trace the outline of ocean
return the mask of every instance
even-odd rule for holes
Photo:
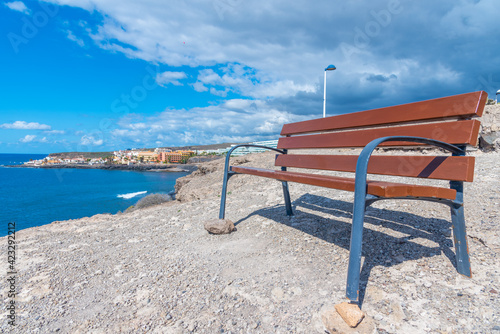
[[[2,209],[0,211],[0,237],[7,235],[9,222],[16,222],[16,230],[43,225],[56,221],[81,218],[101,213],[109,213],[113,214],[126,209],[148,194],[157,193],[169,193],[174,191],[176,179],[188,174],[181,172],[144,172],[117,170],[83,169],[53,169],[5,167],[5,165],[13,165],[20,164],[31,159],[42,159],[47,155],[33,154],[0,154],[0,201]]]

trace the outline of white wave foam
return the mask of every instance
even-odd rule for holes
[[[137,192],[124,194],[117,195],[117,197],[127,199],[129,199],[139,195],[147,193],[147,191],[139,191],[141,192]]]

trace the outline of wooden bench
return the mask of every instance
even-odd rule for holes
[[[278,152],[274,165],[280,169],[274,170],[230,165],[231,152],[241,146],[264,146],[252,145],[237,145],[227,153],[224,175],[219,219],[224,219],[227,185],[229,178],[237,174],[247,174],[275,179],[282,182],[287,215],[293,215],[287,181],[354,192],[354,198],[346,295],[351,302],[358,302],[363,225],[365,209],[374,202],[387,199],[412,199],[441,203],[450,206],[458,273],[471,277],[464,216],[463,197],[463,181],[472,182],[474,173],[474,157],[466,157],[466,145],[477,145],[480,122],[476,118],[481,116],[487,99],[487,93],[481,91],[395,106],[287,124],[283,126],[277,148],[263,147]],[[423,145],[436,147],[452,154],[443,156],[413,155],[371,155],[377,147],[414,147]],[[445,180],[449,180],[449,188],[433,186],[367,180],[367,174],[375,174]],[[301,149],[330,149],[335,148],[362,148],[360,155],[310,155],[300,154]],[[355,172],[355,178],[321,175],[303,172],[287,171],[289,167],[297,168],[347,172]],[[297,150],[299,154],[290,154],[290,150]]]

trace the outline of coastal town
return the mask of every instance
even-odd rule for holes
[[[113,151],[110,155],[103,157],[88,158],[83,155],[69,158],[65,158],[55,157],[50,155],[42,159],[36,160],[31,160],[25,163],[25,165],[32,166],[65,165],[93,165],[116,164],[121,165],[148,164],[186,163],[190,157],[199,154],[208,154],[204,152],[197,152],[189,150],[177,150],[173,151],[169,149],[162,149],[156,148],[154,151],[133,149]]]
[[[71,156],[58,156],[51,154],[42,159],[28,161],[23,164],[27,167],[46,167],[53,166],[53,167],[70,165],[79,166],[119,165],[128,166],[139,164],[157,165],[166,164],[186,164],[191,157],[212,155],[219,156],[225,155],[236,143],[225,148],[211,149],[177,149],[175,150],[167,148],[143,149],[130,149],[114,151],[99,157],[90,157],[83,153]],[[234,151],[231,155],[236,156],[264,151],[264,149],[256,147],[241,147]],[[277,144],[277,140],[271,140],[269,141],[253,142],[247,144],[266,146],[276,148]]]

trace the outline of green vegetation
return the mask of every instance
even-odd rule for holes
[[[168,202],[173,200],[172,196],[171,196],[167,194],[151,194],[139,200],[135,205],[128,208],[127,208],[125,212],[131,212],[136,210],[161,204],[167,202]]]
[[[82,157],[85,159],[103,158],[104,159],[108,157],[112,157],[113,156],[113,152],[62,152],[60,153],[53,153],[49,154],[49,157],[53,158],[68,159],[72,159]]]

